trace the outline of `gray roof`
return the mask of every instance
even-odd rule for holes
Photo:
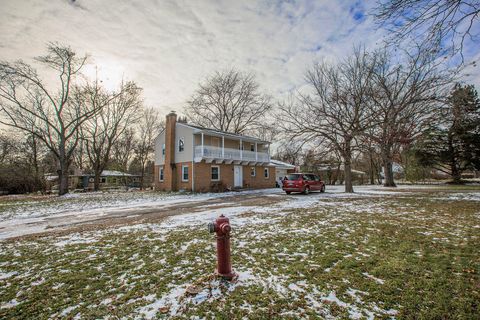
[[[288,163],[273,159],[270,160],[270,165],[272,165],[276,167],[279,167],[289,169],[293,169],[296,167],[293,165]]]

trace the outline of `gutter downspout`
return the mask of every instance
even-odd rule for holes
[[[195,153],[195,136],[196,135],[192,134],[193,137],[192,142],[192,178],[192,192],[195,192],[195,173],[194,169],[195,161],[194,163]],[[203,152],[203,146],[202,148],[202,154]],[[203,139],[203,135],[202,133],[202,137]]]

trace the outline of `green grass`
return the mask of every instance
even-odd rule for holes
[[[214,237],[207,232],[205,225],[163,229],[154,225],[133,229],[83,233],[75,236],[86,241],[59,246],[54,244],[73,237],[59,238],[47,237],[34,241],[0,242],[0,273],[17,272],[0,281],[0,307],[15,299],[18,305],[0,308],[0,318],[16,319],[60,317],[62,310],[75,306],[62,317],[104,318],[142,317],[141,308],[163,298],[153,310],[157,317],[188,318],[195,316],[221,319],[310,318],[362,316],[367,317],[414,319],[478,319],[480,314],[480,201],[447,199],[448,191],[436,194],[419,191],[415,193],[373,197],[326,198],[314,208],[272,210],[267,213],[247,212],[231,221],[247,219],[249,223],[234,228],[232,241],[234,269],[241,275],[236,283],[222,283],[211,276],[215,267]],[[171,299],[164,298],[176,289],[183,290],[194,283],[205,291],[197,296],[182,294]]]

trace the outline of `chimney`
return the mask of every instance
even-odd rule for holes
[[[177,114],[173,111],[166,116],[165,139],[165,156],[164,175],[165,183],[167,191],[175,190],[176,184],[176,177],[177,175],[175,163],[175,150],[176,130]]]

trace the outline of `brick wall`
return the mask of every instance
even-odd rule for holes
[[[192,162],[186,162],[184,163],[179,163],[175,164],[174,168],[170,171],[174,178],[167,181],[165,173],[167,172],[164,169],[164,181],[159,181],[159,174],[161,166],[155,166],[154,170],[155,178],[155,189],[159,191],[174,191],[183,190],[192,191]],[[188,166],[188,181],[182,181],[182,166],[184,165]],[[174,183],[173,185],[169,184],[173,181]]]
[[[194,173],[195,175],[195,192],[207,192],[211,191],[212,183],[216,184],[220,182],[224,185],[225,188],[229,189],[233,188],[234,181],[233,164],[219,164],[200,162],[202,163],[195,163]],[[220,181],[211,181],[211,169],[212,165],[215,166],[219,166],[220,170]]]
[[[255,166],[256,172],[255,177],[251,176],[251,168],[254,166],[243,166],[243,188],[251,188],[255,189],[262,188],[275,188],[275,168],[273,167]],[[268,179],[264,177],[264,171],[265,167],[269,173]]]
[[[195,192],[206,192],[211,191],[212,184],[217,182],[211,180],[211,165],[218,165],[220,168],[220,180],[226,189],[233,189],[234,185],[234,164],[217,164],[201,162],[202,163],[195,163]],[[275,187],[275,167],[270,167],[256,166],[256,176],[251,178],[250,171],[250,166],[242,166],[243,170],[243,188],[252,188],[256,189],[261,188],[271,188]],[[264,168],[268,168],[269,172],[269,178],[264,178]]]

